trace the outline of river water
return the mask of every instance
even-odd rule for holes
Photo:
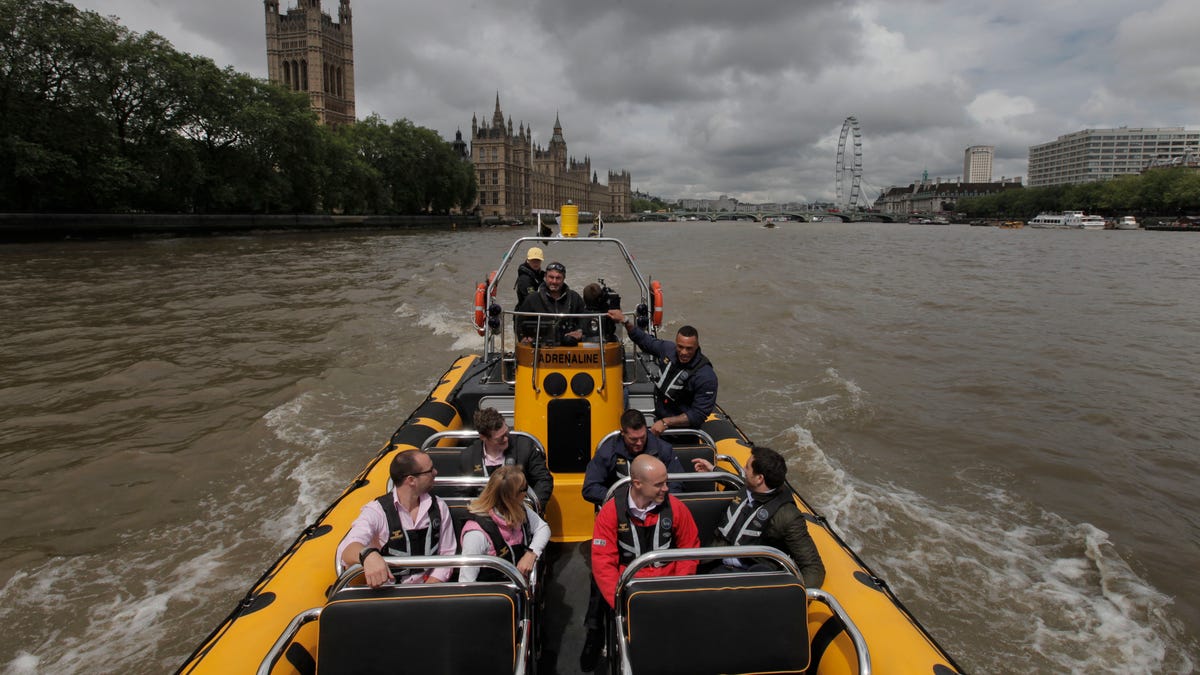
[[[963,226],[785,223],[772,230],[747,223],[612,224],[644,270],[665,283],[668,330],[693,323],[720,377],[720,403],[755,440],[787,454],[793,482],[832,522],[965,668],[973,672],[1192,672],[1200,662],[1200,496],[1200,292],[1200,236],[1169,232],[1006,230]],[[161,672],[175,669],[303,527],[337,494],[418,403],[455,356],[482,346],[469,323],[473,284],[495,265],[517,231],[496,229],[68,242],[0,245],[0,581],[0,667],[6,672]],[[588,261],[564,260],[575,288],[605,273]]]

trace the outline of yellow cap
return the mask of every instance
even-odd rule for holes
[[[526,260],[544,260],[544,257],[542,249],[538,247],[531,247],[527,253]]]

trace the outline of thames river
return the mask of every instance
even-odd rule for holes
[[[965,669],[972,672],[1189,673],[1200,667],[1200,415],[1200,235],[1167,232],[1032,230],[886,224],[782,223],[773,230],[748,223],[611,224],[645,271],[665,285],[667,330],[693,323],[720,378],[720,404],[753,439],[789,457],[792,483],[827,517]],[[502,229],[82,241],[0,245],[0,593],[0,666],[6,673],[165,672],[179,665],[293,538],[335,497],[421,400],[454,357],[482,346],[470,323],[473,290],[519,231]],[[563,259],[575,289],[606,274],[590,261]]]

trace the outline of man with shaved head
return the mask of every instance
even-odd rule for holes
[[[672,548],[699,548],[698,528],[688,508],[669,492],[666,466],[656,457],[643,454],[634,458],[630,468],[631,483],[618,489],[611,500],[605,503],[595,519],[591,554],[593,576],[600,591],[610,608],[613,604],[617,581],[624,570],[635,558],[650,551]],[[641,569],[636,577],[687,575],[696,573],[697,561],[682,560]]]

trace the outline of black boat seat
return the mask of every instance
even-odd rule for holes
[[[686,492],[676,495],[688,508],[697,526],[701,546],[706,547],[712,545],[716,529],[733,498],[738,493],[731,491],[720,492]]]
[[[633,579],[627,584],[618,600],[622,605],[625,621],[622,629],[629,648],[629,660],[633,673],[696,675],[727,673],[802,673],[809,665],[806,592],[802,582],[790,572],[770,572]],[[712,642],[711,636],[720,636],[719,642]]]
[[[512,675],[517,664],[522,611],[518,591],[512,584],[483,582],[467,584],[405,585],[377,588],[346,588],[325,604],[318,621],[317,675],[408,672],[419,673],[471,673]]]

